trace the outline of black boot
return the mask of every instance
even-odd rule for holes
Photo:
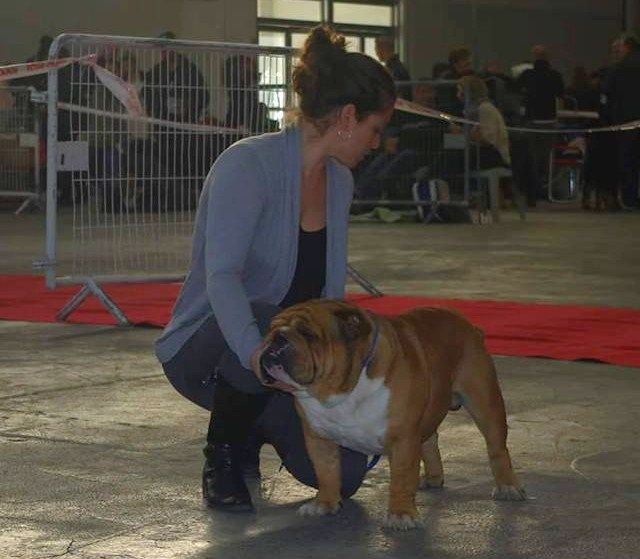
[[[242,470],[246,479],[261,479],[261,473],[259,468],[260,464],[260,450],[264,443],[262,436],[258,432],[258,430],[254,428],[243,448],[242,459]]]
[[[207,444],[204,450],[205,458],[202,480],[203,498],[206,502],[207,506],[231,512],[245,512],[253,510],[252,500],[243,477],[241,460],[242,456],[243,445],[225,443]]]

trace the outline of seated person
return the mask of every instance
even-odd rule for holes
[[[416,162],[417,158],[415,150],[410,147],[400,148],[399,129],[390,125],[384,130],[380,150],[361,167],[356,174],[354,197],[358,199],[371,200],[380,198],[389,187],[393,187],[402,176],[409,175],[418,167]]]
[[[254,56],[242,54],[234,54],[227,58],[224,67],[224,80],[228,90],[227,113],[225,122],[227,126],[235,128],[242,127],[253,133],[260,133],[277,131],[279,127],[278,122],[270,119],[268,107],[259,100],[259,86],[260,76],[258,71],[257,60]]]
[[[472,150],[472,168],[483,170],[496,167],[510,167],[511,163],[509,140],[508,134],[504,120],[500,112],[489,100],[487,86],[481,78],[473,75],[468,75],[461,78],[458,82],[457,96],[468,108],[466,117],[479,123],[470,130],[470,139],[478,145],[478,150]],[[457,125],[452,125],[452,133],[462,133],[462,128]]]

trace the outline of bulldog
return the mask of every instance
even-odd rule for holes
[[[497,500],[525,500],[527,495],[515,476],[506,444],[507,430],[505,407],[492,359],[485,348],[483,333],[458,313],[441,308],[419,308],[395,317],[376,316],[350,304],[331,300],[314,300],[290,307],[273,318],[260,358],[262,379],[265,384],[279,379],[295,387],[296,406],[303,425],[306,446],[317,476],[318,488],[316,497],[298,510],[303,515],[335,514],[340,508],[341,486],[338,444],[366,454],[383,454],[388,456],[390,468],[389,498],[386,525],[391,528],[405,530],[419,526],[415,497],[419,484],[421,458],[425,466],[424,487],[441,488],[444,481],[437,430],[449,410],[465,406],[485,439],[495,484],[492,497]]]

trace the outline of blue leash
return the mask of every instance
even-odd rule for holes
[[[381,455],[376,455],[372,456],[368,464],[367,465],[367,471],[369,471],[375,467],[379,461],[381,457]]]

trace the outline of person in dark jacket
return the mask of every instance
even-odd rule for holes
[[[272,132],[278,130],[278,122],[269,118],[269,110],[266,104],[259,99],[259,75],[256,57],[245,54],[233,54],[226,59],[224,67],[224,81],[228,91],[227,96],[228,100],[227,104],[226,125],[234,128],[243,127],[254,133]]]
[[[143,102],[147,112],[152,116],[159,119],[179,122],[198,123],[205,113],[209,105],[209,93],[201,73],[195,64],[179,53],[172,49],[167,49],[162,51],[162,60],[145,74],[142,92]]]
[[[472,52],[466,47],[456,47],[450,51],[448,58],[449,64],[448,70],[442,73],[440,79],[457,80],[467,75],[473,74],[472,63]]]
[[[439,110],[459,116],[463,116],[465,108],[463,102],[459,99],[457,91],[457,80],[467,75],[473,74],[472,63],[472,54],[469,48],[463,46],[452,49],[449,53],[448,59],[449,63],[448,68],[439,75],[440,79],[452,81],[447,85],[442,85],[438,88],[437,103]]]
[[[599,75],[595,72],[589,74],[583,66],[578,66],[574,68],[571,82],[566,91],[565,106],[568,109],[584,111],[598,111],[600,106],[600,92],[597,85],[599,81]]]
[[[617,149],[616,132],[600,132],[585,135],[587,156],[584,165],[584,178],[582,204],[582,209],[589,210],[602,211],[606,210],[613,211],[620,209],[617,193],[618,187],[618,172],[611,162],[616,160]],[[588,110],[595,110],[598,114],[598,119],[589,126],[605,127],[610,125],[609,109],[606,98],[602,93],[602,85],[611,70],[611,65],[592,72],[589,77],[589,85],[598,95],[597,106]]]
[[[166,44],[161,52],[161,60],[144,74],[141,96],[141,100],[148,116],[165,121],[192,124],[200,123],[207,115],[209,106],[209,88],[196,64],[176,50],[180,47]],[[159,168],[168,176],[188,176],[191,172],[191,160],[190,148],[194,137],[190,132],[180,131],[168,124],[158,124],[153,126],[153,159],[155,168]],[[184,183],[177,181],[170,181],[165,184],[167,189],[182,188]],[[169,31],[159,36],[160,39],[174,39],[175,35]],[[176,199],[169,189],[164,195],[167,200]]]
[[[524,95],[525,118],[531,122],[546,123],[556,121],[558,101],[564,94],[564,83],[561,74],[551,66],[546,48],[542,45],[535,45],[531,51],[534,60],[532,69],[525,70],[518,79],[518,84]]]
[[[375,38],[375,49],[377,57],[385,66],[389,71],[395,81],[410,81],[411,79],[409,72],[400,60],[399,56],[395,51],[395,43],[393,37],[387,36],[380,36]],[[407,85],[398,87],[398,96],[410,101],[412,100],[412,91],[411,86]]]
[[[606,97],[612,124],[621,124],[640,119],[640,45],[635,37],[630,35],[624,35],[615,41],[612,50],[617,50],[620,60],[611,68],[604,85],[604,93]],[[640,207],[640,200],[638,194],[638,159],[640,155],[640,141],[638,129],[618,132],[618,168],[620,175],[622,205],[623,209],[628,209]]]
[[[499,109],[507,124],[519,124],[520,118],[521,98],[514,79],[510,76],[504,73],[497,62],[489,62],[479,75],[485,82],[489,92],[489,96],[494,105]]]
[[[209,93],[204,82],[203,76],[195,64],[173,48],[163,48],[160,61],[144,74],[144,83],[141,93],[143,103],[148,114],[153,117],[164,120],[198,123],[208,108],[209,102]],[[169,30],[159,35],[159,39],[175,39],[176,35]]]
[[[530,126],[543,129],[554,128],[557,122],[557,108],[564,94],[564,84],[561,74],[551,66],[547,49],[542,45],[534,45],[531,50],[533,61],[533,68],[525,70],[518,78],[517,84],[524,97],[525,119]],[[535,134],[532,142],[534,162],[536,189],[540,197],[544,197],[544,190],[549,178],[549,158],[553,143],[553,135],[548,133]]]

